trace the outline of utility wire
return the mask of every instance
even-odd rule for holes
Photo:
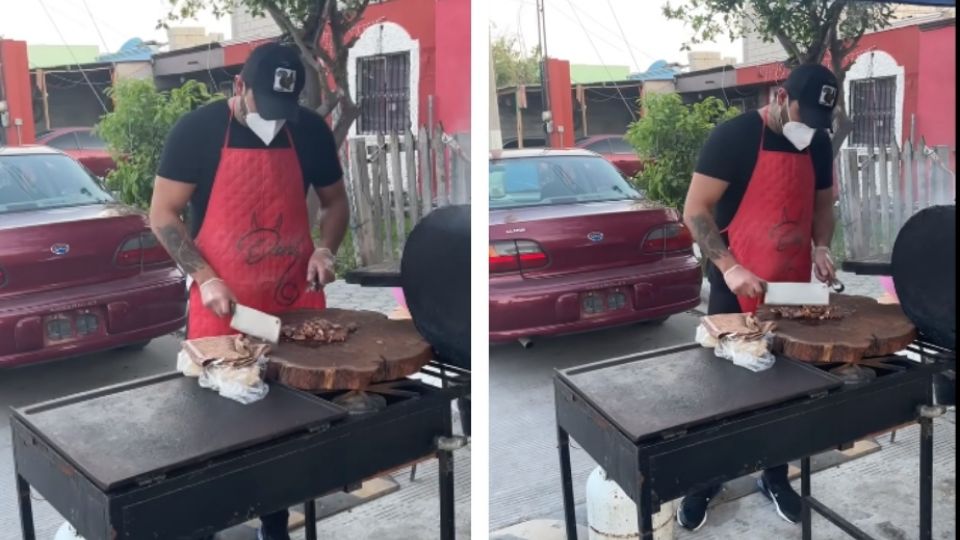
[[[631,57],[638,72],[640,71],[641,67],[633,53],[626,35],[623,29],[618,16],[611,2],[611,0],[607,0],[607,4],[619,30],[628,51]]]
[[[592,38],[580,19],[576,20],[581,27],[590,44],[601,63],[608,76],[612,78],[610,71],[603,59]],[[632,107],[629,102],[620,90],[619,84],[615,84],[614,86],[627,109],[633,121],[636,121],[637,119]],[[577,11],[571,0],[565,0],[575,15]]]
[[[43,0],[38,0],[52,26],[53,26],[59,37],[62,43],[65,47],[73,60],[78,69],[105,113],[108,113],[109,111],[97,90],[92,83],[76,58],[71,47],[67,43],[62,33],[56,24],[46,5]]]
[[[96,19],[93,15],[92,12],[88,6],[86,0],[82,0],[82,4],[93,24],[95,30],[104,46],[105,53],[111,53],[110,48],[103,36],[101,32]]]

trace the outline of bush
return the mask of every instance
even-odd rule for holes
[[[728,107],[721,101],[713,97],[689,106],[684,104],[678,94],[650,94],[642,100],[643,117],[629,126],[627,138],[645,162],[644,167],[635,180],[648,197],[665,205],[681,209],[693,174],[698,154],[710,132],[716,125],[736,116],[739,112],[735,107]]]
[[[153,185],[164,143],[168,133],[178,119],[189,111],[217,99],[222,99],[222,95],[209,93],[205,85],[197,81],[189,81],[180,87],[168,92],[158,92],[151,81],[139,80],[127,80],[118,83],[107,91],[114,102],[113,112],[104,116],[96,128],[97,133],[106,143],[117,165],[106,177],[107,189],[117,193],[124,203],[147,209],[151,201]]]

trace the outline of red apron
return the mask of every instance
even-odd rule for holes
[[[274,149],[253,149],[231,148],[229,144],[233,116],[231,112],[219,163],[203,223],[195,241],[199,250],[211,268],[227,285],[240,303],[274,315],[297,309],[325,309],[325,298],[322,292],[308,292],[306,280],[308,260],[314,249],[310,231],[303,176],[296,151],[288,129],[283,127],[290,147]],[[190,292],[188,335],[189,339],[237,333],[229,327],[229,317],[220,318],[202,304],[199,285],[194,282]]]
[[[763,146],[766,129],[766,109],[763,114],[760,144],[756,165],[740,205],[727,229],[730,250],[737,262],[763,280],[770,282],[811,282],[812,262],[812,230],[815,194],[815,174],[809,149],[801,153],[766,151]],[[743,313],[754,313],[762,298],[737,297]]]

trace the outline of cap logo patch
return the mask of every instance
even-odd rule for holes
[[[275,71],[274,77],[273,90],[277,92],[288,93],[294,93],[296,81],[296,71],[282,67],[278,67]]]
[[[829,85],[824,85],[821,90],[819,100],[819,104],[823,106],[832,108],[835,104],[837,92],[837,88],[833,86]]]

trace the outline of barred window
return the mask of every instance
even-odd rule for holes
[[[853,123],[853,130],[850,136],[850,146],[890,146],[895,140],[894,134],[896,107],[896,77],[892,76],[851,81],[849,106],[850,118]]]
[[[404,52],[357,58],[357,104],[360,110],[358,121],[358,132],[362,134],[388,133],[394,131],[403,132],[410,127],[410,86],[409,82],[410,62],[409,52]]]

